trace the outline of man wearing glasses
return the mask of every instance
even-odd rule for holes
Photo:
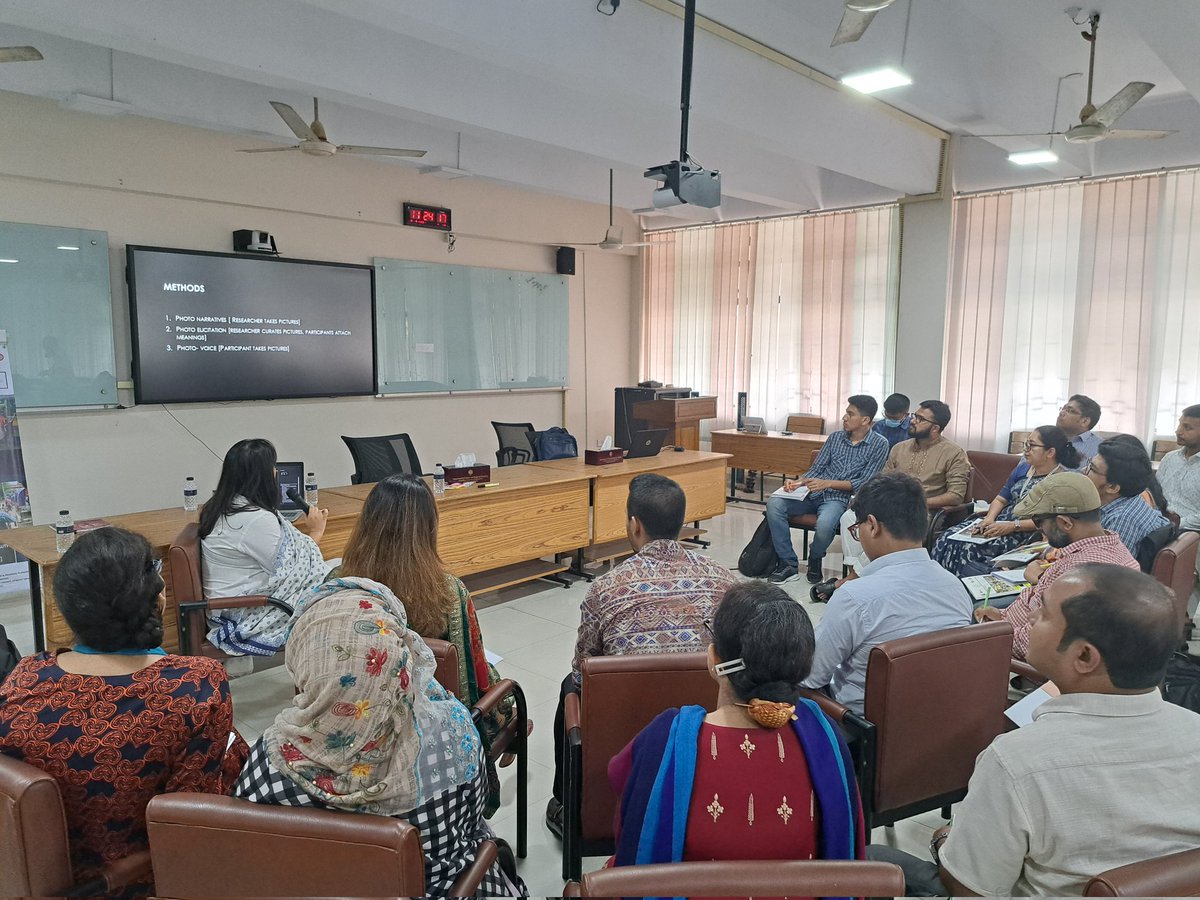
[[[859,578],[845,582],[816,627],[816,646],[811,673],[802,685],[812,689],[826,689],[835,700],[862,715],[867,666],[871,648],[885,641],[965,625],[971,622],[971,598],[960,581],[931,559],[923,544],[928,523],[925,490],[916,478],[900,472],[885,472],[868,480],[853,498],[850,509],[856,521],[846,529],[861,544],[872,561],[859,570]]]
[[[1155,507],[1146,502],[1141,495],[1146,490],[1153,474],[1150,460],[1141,442],[1129,435],[1122,435],[1102,442],[1083,470],[1097,488],[1101,501],[1101,524],[1109,531],[1116,533],[1132,554],[1136,555],[1143,540],[1153,532],[1170,524],[1169,520]]]
[[[1118,535],[1105,529],[1101,522],[1101,500],[1095,484],[1086,476],[1077,472],[1060,472],[1047,476],[1016,505],[1015,513],[1018,518],[1031,519],[1050,545],[1060,552],[1053,562],[1036,559],[1027,566],[1025,576],[1032,584],[1024,589],[1010,606],[1002,610],[986,606],[974,610],[977,621],[1006,619],[1014,628],[1013,656],[1024,660],[1028,651],[1030,631],[1037,614],[1044,604],[1045,593],[1062,576],[1084,563],[1108,563],[1136,569],[1140,567]]]
[[[1093,430],[1099,422],[1101,411],[1100,404],[1085,395],[1075,394],[1060,408],[1055,424],[1064,431],[1082,458],[1077,469],[1081,469],[1096,452],[1102,439]]]

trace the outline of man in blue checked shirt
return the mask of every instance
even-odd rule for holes
[[[829,436],[812,467],[799,480],[785,482],[784,491],[790,493],[806,488],[797,499],[772,494],[767,503],[766,515],[779,564],[769,578],[772,583],[781,584],[798,578],[799,561],[792,543],[788,517],[809,514],[817,515],[815,532],[809,547],[807,579],[814,584],[822,580],[822,561],[854,491],[884,467],[890,447],[886,438],[871,429],[878,407],[877,401],[869,395],[855,395],[848,398],[848,405],[842,418],[842,431]]]

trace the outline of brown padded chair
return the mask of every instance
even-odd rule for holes
[[[425,892],[424,860],[419,831],[401,819],[385,816],[254,803],[237,798],[205,794],[179,793],[156,796],[147,807],[147,822],[157,896],[166,898],[249,897],[423,896]],[[495,843],[489,840],[480,843],[475,860],[452,885],[452,896],[472,896],[498,853]]]
[[[978,754],[1004,731],[1013,633],[1008,622],[988,622],[887,641],[872,648],[868,661],[864,715],[860,717],[823,695],[809,695],[850,733],[868,830],[934,809],[945,808],[963,798]]]
[[[580,881],[567,884],[564,897],[607,897],[682,896],[697,897],[745,896],[810,896],[891,897],[904,895],[905,882],[902,870],[892,863],[867,861],[752,860],[748,861],[702,861],[615,867],[585,874]]]
[[[968,499],[972,501],[983,500],[990,503],[997,496],[1015,467],[1023,458],[1019,455],[977,450],[967,450],[968,461],[976,472],[972,492]]]
[[[43,770],[0,753],[0,896],[90,896],[111,892],[143,880],[150,875],[149,851],[141,851],[107,865],[94,880],[76,885],[72,873],[66,820],[58,782]]]
[[[615,845],[614,818],[620,799],[611,789],[606,771],[610,760],[660,713],[669,708],[695,704],[715,709],[718,686],[709,673],[705,652],[672,653],[593,657],[583,660],[581,694],[568,693],[565,699],[565,744],[563,880],[580,878],[583,855],[612,854]]]
[[[936,542],[946,530],[959,524],[971,516],[973,509],[973,500],[975,476],[975,470],[972,466],[969,471],[964,502],[930,511],[928,527],[924,546],[931,552]]]
[[[1200,548],[1200,532],[1181,532],[1177,538],[1165,546],[1156,554],[1150,574],[1158,581],[1172,591],[1180,618],[1185,624],[1189,621],[1188,606],[1195,579],[1197,553]]]
[[[527,856],[528,810],[528,720],[527,704],[523,691],[518,683],[510,679],[503,679],[482,695],[470,711],[477,728],[483,716],[488,714],[511,693],[516,698],[517,714],[495,738],[488,755],[495,760],[510,752],[515,757],[517,768],[516,824],[517,828],[517,855],[522,858]],[[435,680],[461,701],[466,702],[459,690],[459,655],[456,645],[439,639],[424,639],[435,658]]]
[[[786,430],[794,433],[813,434],[825,434],[825,422],[822,416],[813,414],[801,413],[799,414],[792,414],[787,417]]]
[[[207,629],[207,615],[210,610],[264,606],[271,600],[265,595],[248,595],[240,597],[204,598],[198,525],[190,522],[175,539],[168,550],[168,567],[173,596],[177,605],[180,652],[186,655],[225,658],[226,654],[205,640]]]
[[[1192,849],[1177,853],[1108,870],[1090,879],[1084,887],[1083,896],[1118,897],[1200,897],[1200,849]]]

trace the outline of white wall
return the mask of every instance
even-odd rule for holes
[[[229,252],[234,228],[270,230],[286,256],[367,264],[376,256],[552,272],[557,244],[599,240],[608,221],[605,207],[466,179],[449,182],[420,175],[410,167],[358,158],[317,159],[298,154],[237,154],[236,148],[263,145],[259,141],[133,117],[109,118],[65,111],[51,101],[0,93],[0,220],[105,230],[109,235],[118,379],[130,378],[128,308],[124,282],[124,246],[131,243]],[[582,250],[570,286],[570,388],[563,392],[172,405],[168,414],[160,405],[119,410],[24,414],[20,424],[35,522],[46,522],[61,507],[81,518],[178,504],[184,475],[197,476],[203,497],[215,484],[221,463],[185,427],[220,455],[239,438],[262,435],[276,443],[282,458],[303,459],[325,485],[348,483],[353,467],[339,436],[410,432],[426,469],[466,449],[489,461],[497,448],[489,420],[532,421],[541,427],[563,423],[583,444],[611,431],[613,387],[631,382],[637,362],[629,327],[635,317],[636,255]],[[453,207],[458,244],[450,257],[442,235],[399,225],[403,200]],[[637,232],[631,217],[618,210],[627,235]],[[132,407],[132,392],[122,391],[122,402]]]

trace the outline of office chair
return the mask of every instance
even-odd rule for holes
[[[533,423],[508,423],[492,421],[491,423],[496,433],[499,445],[497,456],[498,467],[532,461],[537,457],[528,435],[534,430]]]
[[[424,474],[410,436],[406,433],[383,436],[358,438],[343,435],[342,440],[347,444],[357,471],[350,477],[353,484],[375,483],[392,474],[411,474],[420,476]]]

